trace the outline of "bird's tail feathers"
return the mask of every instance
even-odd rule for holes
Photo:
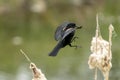
[[[58,52],[62,47],[62,41],[58,42],[58,43],[52,51],[53,52],[49,53],[49,56],[56,56]]]

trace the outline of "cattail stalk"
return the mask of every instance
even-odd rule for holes
[[[91,51],[92,53],[89,57],[88,63],[89,65],[90,70],[91,69],[95,69],[95,80],[97,80],[97,69],[98,69],[103,73],[104,79],[105,80],[109,80],[109,72],[112,66],[111,59],[112,61],[112,52],[111,51],[112,41],[111,37],[112,39],[112,33],[114,30],[114,26],[113,28],[112,23],[109,27],[109,41],[107,41],[102,38],[99,26],[98,19],[98,15],[96,15],[96,23],[97,23],[96,27],[96,31],[95,38],[94,36],[91,42]]]

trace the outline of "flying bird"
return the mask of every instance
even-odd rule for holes
[[[63,48],[68,45],[71,47],[77,47],[75,48],[79,47],[77,45],[73,45],[71,44],[73,40],[76,40],[74,39],[79,37],[74,37],[76,29],[81,29],[82,27],[83,26],[79,26],[79,27],[75,25],[77,24],[70,22],[64,22],[64,23],[57,27],[57,29],[56,29],[54,37],[56,41],[58,41],[57,45],[55,47],[49,54],[49,56],[56,56],[58,52],[61,48]]]

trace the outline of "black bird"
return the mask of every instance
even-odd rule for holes
[[[65,22],[59,26],[58,27],[55,32],[55,33],[54,37],[57,42],[58,40],[58,43],[52,51],[53,52],[49,53],[49,56],[56,56],[59,50],[67,45],[69,45],[71,47],[76,47],[76,48],[79,46],[75,45],[71,45],[72,41],[76,38],[77,38],[79,37],[74,37],[75,31],[77,29],[83,28],[81,27],[83,26],[77,27],[75,23],[67,22]]]

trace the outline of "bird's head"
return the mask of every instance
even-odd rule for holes
[[[75,25],[77,24],[69,22],[67,23],[66,24],[66,25],[63,29],[63,31],[65,31],[70,28],[82,29],[81,28],[83,27],[81,26],[79,27]]]
[[[70,28],[75,28],[76,26],[76,24],[74,23],[69,23],[71,22],[67,23],[63,29],[63,31],[65,31]]]

